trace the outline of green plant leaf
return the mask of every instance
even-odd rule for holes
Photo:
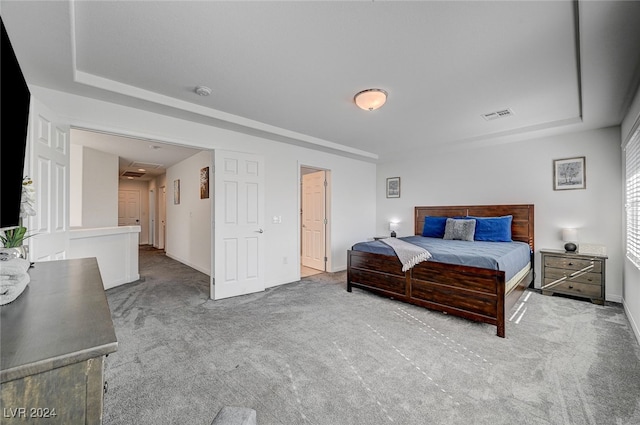
[[[5,230],[3,235],[0,236],[0,240],[5,248],[9,248],[22,246],[24,240],[28,238],[33,235],[26,235],[27,227],[20,226],[12,229]]]

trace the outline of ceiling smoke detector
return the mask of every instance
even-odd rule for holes
[[[209,96],[212,92],[212,91],[209,87],[200,85],[195,88],[195,93],[201,96]]]

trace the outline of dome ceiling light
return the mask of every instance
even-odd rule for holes
[[[354,101],[358,107],[364,110],[371,111],[375,110],[381,107],[385,104],[387,97],[387,92],[381,89],[374,88],[370,89],[364,90],[358,93],[354,97]]]

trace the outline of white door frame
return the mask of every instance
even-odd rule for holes
[[[302,256],[301,252],[302,248],[302,174],[302,168],[312,169],[318,171],[325,171],[325,176],[327,183],[325,194],[325,217],[327,222],[325,226],[325,255],[327,258],[324,271],[328,272],[332,272],[331,237],[331,227],[332,223],[331,212],[332,209],[331,204],[331,170],[326,168],[312,165],[309,165],[298,162],[298,177],[297,175],[299,185],[298,196],[298,209],[297,213],[298,225],[298,233],[297,231],[298,245],[297,251],[298,259],[297,264],[301,264]]]
[[[326,171],[322,170],[302,174],[302,194],[301,201],[302,209],[301,256],[302,254],[301,262],[303,266],[326,272],[327,251],[326,250],[326,187],[327,183],[326,178]]]
[[[166,186],[164,185],[160,187],[160,191],[159,214],[159,227],[158,242],[157,249],[165,249],[166,237]]]
[[[155,245],[156,237],[156,231],[155,226],[156,216],[155,218],[156,210],[156,206],[155,189],[150,189],[149,192],[149,239],[148,243],[151,247]]]

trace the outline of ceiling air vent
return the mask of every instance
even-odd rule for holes
[[[130,171],[126,171],[121,175],[124,177],[134,177],[138,178],[141,177],[146,174],[144,172]]]
[[[482,114],[482,117],[487,121],[495,120],[496,119],[508,117],[514,115],[513,111],[507,108],[502,110],[497,111],[485,114]]]
[[[135,161],[130,164],[131,169],[132,168],[155,169],[161,168],[164,165],[160,164],[150,163]]]

